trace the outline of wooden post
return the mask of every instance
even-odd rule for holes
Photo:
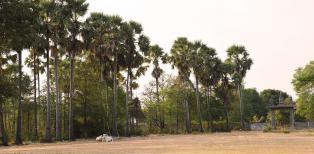
[[[290,128],[293,129],[294,129],[294,110],[292,107],[290,110]]]
[[[274,110],[271,110],[271,125],[272,129],[275,129],[276,128],[275,121],[275,115]]]

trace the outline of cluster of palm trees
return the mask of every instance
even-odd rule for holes
[[[232,90],[235,86],[238,87],[238,91],[240,103],[241,127],[244,128],[242,101],[241,91],[243,84],[243,79],[246,75],[247,70],[249,70],[253,62],[246,50],[243,46],[234,45],[227,49],[228,58],[223,62],[219,58],[216,53],[215,49],[208,47],[205,43],[198,41],[191,42],[191,41],[184,37],[176,39],[171,49],[171,56],[167,59],[178,69],[180,78],[195,91],[197,112],[198,116],[198,128],[200,132],[204,132],[201,107],[200,102],[199,85],[201,84],[206,90],[207,103],[210,109],[209,97],[211,97],[213,88],[215,91],[215,95],[223,99],[225,110],[225,115],[227,119],[227,126],[228,124],[228,104],[231,101],[229,97],[231,96]],[[191,124],[188,103],[188,96],[185,97],[186,119],[186,129],[188,133],[191,133]],[[190,79],[190,74],[193,74],[195,78],[195,85]],[[212,123],[210,112],[208,118],[209,123]],[[186,94],[188,89],[184,89]]]
[[[156,86],[157,104],[160,104],[159,95],[159,79],[163,72],[160,66],[161,62],[166,63],[170,63],[179,70],[179,76],[191,87],[195,90],[199,127],[199,131],[204,131],[203,129],[199,93],[199,83],[208,89],[208,96],[211,95],[212,88],[221,88],[221,93],[228,103],[228,96],[225,92],[230,88],[231,82],[236,84],[241,98],[241,90],[243,83],[243,79],[251,65],[252,61],[243,46],[233,46],[228,49],[228,58],[224,63],[218,58],[214,49],[209,47],[201,41],[190,42],[187,38],[178,38],[174,43],[171,50],[171,55],[167,55],[158,45],[151,45],[148,37],[143,34],[143,30],[142,25],[134,21],[124,21],[121,17],[117,16],[106,15],[102,13],[91,13],[84,21],[84,17],[88,8],[88,4],[83,0],[5,0],[1,2],[0,13],[1,18],[0,39],[0,49],[1,53],[10,56],[11,51],[15,51],[18,56],[19,74],[19,86],[18,111],[15,144],[22,144],[22,94],[21,90],[22,78],[22,52],[29,52],[27,63],[32,68],[34,85],[34,98],[35,108],[37,108],[36,100],[40,86],[39,75],[45,70],[47,76],[46,81],[47,91],[45,141],[52,142],[51,123],[51,89],[50,54],[53,57],[56,111],[56,129],[55,140],[61,140],[61,116],[59,78],[59,60],[70,60],[69,103],[69,124],[68,136],[70,140],[74,140],[73,127],[73,102],[75,90],[74,73],[75,56],[82,52],[92,52],[99,60],[101,64],[101,78],[103,83],[108,84],[111,76],[113,80],[113,116],[114,122],[113,131],[113,135],[118,135],[117,122],[117,94],[118,82],[117,78],[121,78],[121,72],[125,72],[126,76],[124,79],[126,95],[125,101],[126,114],[125,133],[126,137],[130,135],[130,130],[129,126],[130,122],[128,108],[130,101],[134,99],[132,90],[138,86],[134,81],[140,76],[144,74],[152,60],[153,66],[152,76],[156,79]],[[188,104],[186,100],[187,131],[191,132]],[[35,118],[34,131],[35,138],[38,138],[37,118]],[[192,72],[195,77],[195,84],[189,79]],[[7,144],[7,137],[2,137],[3,143]],[[5,134],[5,129],[1,126],[2,134]],[[34,117],[37,117],[37,110],[35,109]],[[46,62],[41,61],[43,56]]]

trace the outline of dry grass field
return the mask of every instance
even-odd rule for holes
[[[263,154],[267,153],[280,153],[284,154],[295,153],[314,153],[314,134],[310,131],[299,131],[286,134],[282,133],[245,132],[218,133],[208,134],[184,135],[166,135],[162,136],[152,135],[145,137],[140,137],[122,138],[112,143],[103,143],[92,140],[81,140],[73,142],[65,142],[45,144],[43,143],[20,146],[0,147],[0,154],[22,154],[26,153],[35,154],[90,154],[97,154],[110,153],[115,154],[132,153],[136,154],[143,153],[178,153],[182,154],[201,153],[211,153],[215,154],[232,153],[259,153]]]

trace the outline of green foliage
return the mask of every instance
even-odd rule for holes
[[[297,107],[297,114],[301,116],[302,117],[304,117],[308,120],[313,120],[314,118],[314,102],[313,87],[314,79],[313,81],[314,75],[314,62],[312,61],[304,67],[302,68],[298,68],[295,73],[292,81],[294,88],[297,93],[298,97],[297,102],[298,109]]]

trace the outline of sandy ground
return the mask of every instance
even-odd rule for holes
[[[229,133],[218,133],[208,134],[186,135],[170,135],[160,136],[152,135],[145,137],[134,137],[121,139],[112,143],[103,143],[90,140],[83,140],[72,142],[65,142],[45,144],[42,143],[20,146],[0,147],[0,154],[22,154],[26,153],[35,154],[49,153],[50,154],[95,154],[110,153],[114,154],[119,153],[133,153],[137,154],[142,153],[178,153],[182,154],[203,153],[211,153],[215,154],[228,153],[274,153],[278,154],[280,153],[284,154],[293,153],[314,153],[314,134],[309,132],[296,132],[287,134],[279,133],[247,132],[233,132]]]

